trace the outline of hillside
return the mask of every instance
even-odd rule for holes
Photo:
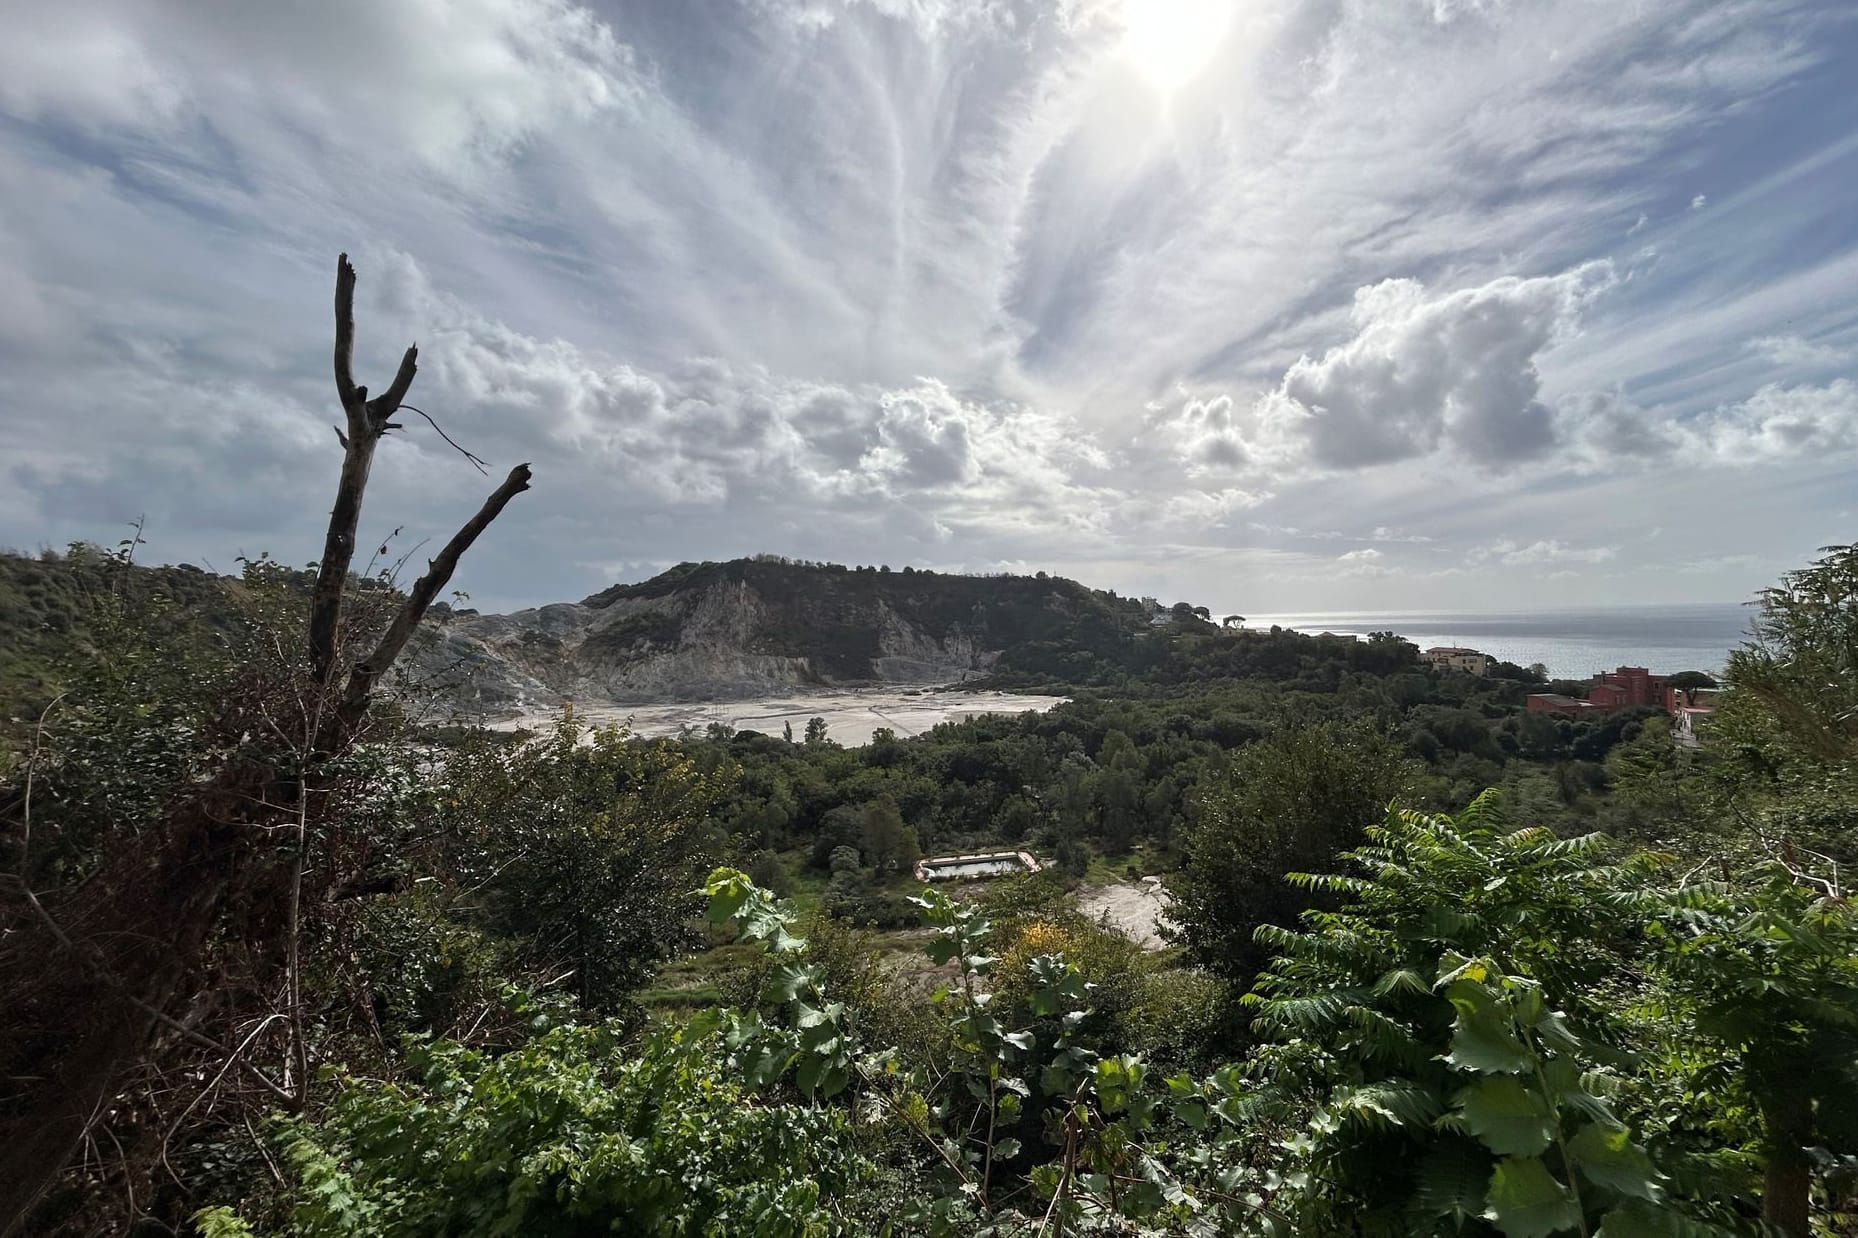
[[[130,566],[96,548],[78,545],[65,552],[47,551],[36,557],[0,553],[0,709],[35,713],[63,686],[72,656],[101,638],[112,622],[111,614],[131,610],[137,619],[187,646],[214,647],[236,623],[234,597],[239,582],[187,564],[151,568]]]
[[[491,711],[574,698],[620,701],[727,699],[811,687],[883,683],[938,684],[968,679],[1065,649],[1081,653],[1129,646],[1146,621],[1140,605],[1063,579],[1021,576],[972,576],[801,563],[765,558],[682,564],[644,582],[617,585],[582,600],[498,615],[457,612],[427,641],[418,670],[459,700]]]

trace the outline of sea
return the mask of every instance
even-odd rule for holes
[[[1747,603],[1698,603],[1679,605],[1536,610],[1507,612],[1348,612],[1288,614],[1245,614],[1245,627],[1261,630],[1275,625],[1308,633],[1365,634],[1390,630],[1424,648],[1440,646],[1467,646],[1519,665],[1544,664],[1552,678],[1589,678],[1595,671],[1640,665],[1662,675],[1684,670],[1719,673],[1730,650],[1745,642],[1753,611]]]

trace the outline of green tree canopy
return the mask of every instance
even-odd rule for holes
[[[1257,924],[1293,927],[1308,902],[1284,882],[1286,872],[1326,869],[1338,853],[1360,842],[1362,829],[1383,819],[1388,804],[1412,784],[1418,768],[1389,737],[1367,724],[1322,724],[1284,729],[1236,754],[1225,777],[1202,795],[1196,820],[1183,833],[1184,867],[1170,884],[1181,940],[1204,966],[1236,979],[1249,980],[1269,955],[1252,940]]]

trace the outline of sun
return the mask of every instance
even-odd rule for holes
[[[1171,95],[1192,80],[1212,58],[1231,24],[1237,0],[1122,0],[1124,31],[1123,53],[1138,72],[1163,96]]]

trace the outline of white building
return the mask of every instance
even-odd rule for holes
[[[1422,661],[1436,669],[1453,670],[1480,676],[1487,675],[1493,660],[1490,656],[1473,649],[1461,647],[1434,647],[1423,652],[1420,656]]]

